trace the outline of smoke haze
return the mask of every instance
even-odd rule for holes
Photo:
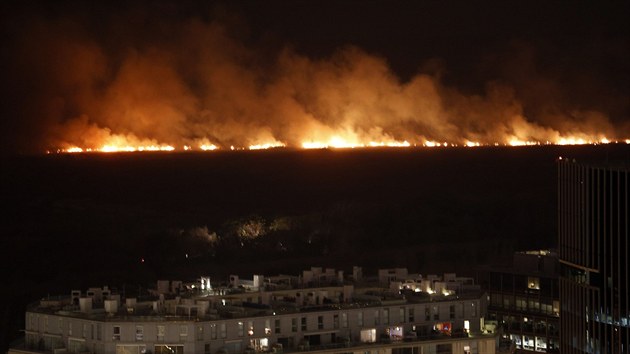
[[[430,142],[501,144],[533,142],[558,143],[570,138],[591,141],[630,139],[628,84],[620,84],[628,75],[627,64],[619,64],[629,55],[628,42],[623,33],[604,42],[586,40],[584,51],[598,51],[615,68],[626,69],[615,74],[605,73],[606,63],[577,59],[561,63],[548,56],[554,50],[516,38],[505,41],[499,50],[470,58],[478,79],[474,85],[458,85],[457,72],[463,70],[441,59],[439,54],[417,61],[415,71],[405,77],[395,70],[386,55],[362,48],[359,43],[338,43],[332,51],[314,55],[276,34],[256,34],[242,15],[218,5],[199,13],[182,10],[176,3],[166,3],[88,8],[68,5],[59,8],[37,4],[13,9],[7,4],[3,18],[3,95],[6,100],[3,111],[3,150],[37,153],[52,149],[76,147],[97,149],[105,145],[128,146],[190,146],[213,145],[223,148],[268,144],[301,147],[305,143],[340,141],[352,144],[403,142],[418,144]]]

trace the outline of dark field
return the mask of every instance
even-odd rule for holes
[[[357,264],[369,270],[379,267],[407,266],[411,271],[438,273],[453,271],[474,275],[474,265],[506,262],[514,250],[555,247],[556,237],[556,158],[563,155],[587,160],[630,160],[630,145],[606,145],[577,147],[470,148],[289,151],[291,150],[194,153],[163,153],[97,154],[6,157],[2,159],[2,195],[4,222],[1,242],[3,299],[0,317],[2,352],[23,326],[24,305],[43,296],[103,285],[132,288],[152,286],[156,279],[173,278],[188,280],[209,274],[214,280],[225,279],[229,273],[242,274],[298,273],[303,267],[318,266],[348,269]]]

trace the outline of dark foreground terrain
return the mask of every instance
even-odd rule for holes
[[[505,262],[514,250],[555,247],[556,235],[556,160],[558,156],[603,160],[630,160],[629,145],[600,146],[566,147],[407,149],[291,151],[287,150],[198,153],[154,153],[58,155],[6,157],[2,159],[3,232],[1,241],[3,297],[0,310],[0,352],[20,333],[25,304],[48,294],[65,293],[72,289],[106,285],[133,289],[151,287],[156,279],[173,278],[188,280],[204,275],[223,280],[229,273],[250,274],[296,273],[309,265],[347,269],[356,264],[367,268],[404,266],[413,271],[437,273],[453,271],[472,275],[475,265]]]

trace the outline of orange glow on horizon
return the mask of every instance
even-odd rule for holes
[[[184,151],[212,151],[224,149],[235,150],[264,150],[278,148],[321,149],[344,149],[367,148],[402,148],[423,147],[427,148],[464,147],[503,146],[511,146],[515,147],[526,146],[555,145],[589,145],[619,143],[630,144],[630,139],[620,140],[612,140],[605,137],[589,139],[581,137],[561,137],[556,141],[547,141],[543,142],[522,140],[515,137],[504,143],[484,143],[477,141],[466,140],[460,143],[444,142],[429,140],[415,142],[390,140],[386,141],[370,141],[366,142],[347,140],[339,136],[333,136],[327,141],[303,141],[299,147],[278,141],[250,145],[246,147],[241,147],[232,145],[224,148],[208,142],[196,146],[184,145],[180,148],[168,144],[136,145],[123,143],[119,144],[106,144],[99,147],[82,147],[74,145],[47,151],[47,153],[89,153],[144,152],[142,151],[159,152]]]

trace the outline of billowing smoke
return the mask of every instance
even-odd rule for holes
[[[536,68],[536,52],[527,43],[516,43],[507,51],[510,59],[489,58],[487,62],[496,64],[500,75],[485,79],[484,89],[476,93],[444,83],[441,70],[428,70],[403,80],[395,74],[384,57],[369,53],[350,43],[325,57],[312,58],[281,44],[276,50],[265,50],[261,43],[252,43],[234,31],[233,22],[187,16],[157,24],[137,13],[107,16],[95,24],[73,15],[35,16],[7,21],[4,30],[13,39],[6,42],[3,60],[6,70],[5,97],[11,98],[6,107],[4,148],[23,151],[41,151],[75,147],[99,149],[105,146],[165,146],[198,148],[202,145],[225,148],[267,144],[300,147],[306,144],[356,144],[408,142],[412,144],[450,143],[515,144],[529,142],[558,143],[575,139],[598,141],[630,138],[630,125],[617,123],[629,117],[611,118],[611,114],[627,114],[626,93],[605,96],[606,107],[580,99],[589,95],[591,102],[597,102],[599,82],[579,81],[594,88],[576,87],[579,103],[571,97],[572,89],[555,80],[563,77],[547,77]]]

